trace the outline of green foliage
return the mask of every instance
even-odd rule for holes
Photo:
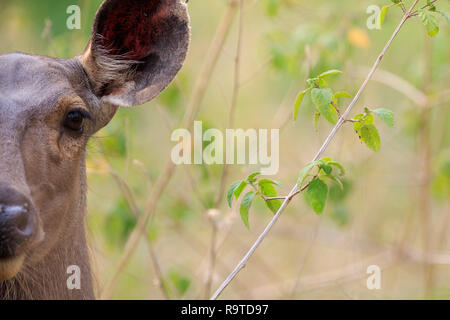
[[[436,198],[440,200],[446,200],[450,199],[450,160],[446,160],[439,166],[437,172],[433,178],[432,187],[433,193]]]
[[[390,127],[393,127],[395,123],[394,118],[394,113],[390,110],[386,109],[382,109],[370,110],[367,106],[364,110],[364,113],[358,114],[352,119],[354,129],[358,136],[361,142],[365,143],[367,147],[368,147],[374,151],[379,151],[381,147],[381,141],[380,136],[378,130],[374,124],[374,118],[373,114],[377,115],[378,117]]]
[[[381,147],[381,142],[379,134],[377,128],[372,124],[363,124],[359,122],[355,122],[354,124],[354,128],[358,135],[361,141],[365,143],[371,150],[378,152]]]
[[[245,226],[250,229],[249,218],[249,212],[254,200],[257,195],[264,200],[267,207],[275,214],[281,206],[281,201],[277,199],[268,200],[265,198],[272,198],[277,197],[277,193],[276,186],[280,186],[279,182],[273,180],[260,177],[260,172],[254,172],[248,176],[246,180],[237,181],[231,184],[227,192],[227,202],[231,209],[233,198],[238,199],[245,189],[249,186],[253,189],[253,191],[247,192],[241,200],[240,209],[240,216]]]
[[[122,127],[121,129],[109,128],[108,127],[104,129],[105,131],[105,136],[102,140],[102,145],[106,154],[113,157],[125,157],[127,152],[127,140],[125,132]]]
[[[253,183],[257,181],[257,178],[255,178],[261,174],[260,172],[256,172],[251,174],[250,174],[247,179],[248,184],[249,183]]]
[[[345,173],[344,167],[339,162],[335,161],[331,158],[323,158],[319,160],[309,163],[300,171],[297,182],[297,186],[300,191],[306,188],[305,197],[307,202],[318,215],[323,212],[327,198],[328,192],[328,186],[324,181],[324,179],[328,180],[336,184],[340,188],[344,189],[344,185],[341,178]],[[308,177],[312,177],[307,184]],[[335,172],[334,168],[336,168],[338,172]]]
[[[306,201],[313,209],[317,214],[321,214],[324,209],[328,194],[328,185],[319,178],[315,177],[310,183],[305,193],[305,197]]]
[[[147,235],[148,240],[152,243],[156,243],[158,239],[159,235],[159,230],[155,223],[152,223],[148,230]]]
[[[162,104],[170,110],[172,111],[176,111],[180,106],[181,98],[181,94],[180,89],[174,84],[172,84],[166,88],[160,95],[158,99]]]
[[[352,97],[348,92],[342,91],[338,91],[340,92],[336,92],[333,96],[332,100],[337,104],[338,101],[336,100],[339,98],[350,98]]]
[[[299,93],[296,99],[294,106],[294,122],[297,118],[299,109],[301,105],[305,95],[307,93],[312,89],[310,88],[309,88]]]
[[[313,119],[314,129],[316,131],[318,131],[318,122],[320,118],[321,115],[320,112],[316,112],[314,115]]]
[[[394,114],[391,110],[382,108],[371,111],[375,114],[390,127],[393,128],[395,124],[394,115]]]
[[[232,183],[228,189],[227,192],[227,202],[230,208],[232,207],[233,197],[234,193],[241,183],[241,181],[237,181],[233,183]]]
[[[333,124],[336,124],[338,119],[338,114],[334,107],[331,105],[333,94],[332,90],[328,88],[322,89],[318,88],[314,88],[311,92],[311,98],[319,113],[324,116],[327,120]]]
[[[320,79],[322,79],[329,76],[340,74],[342,74],[342,71],[335,69],[331,70],[329,70],[320,74],[318,77]]]
[[[387,6],[383,6],[378,17],[377,22],[377,27],[380,28],[381,28],[384,21],[388,12],[392,5],[385,5]]]
[[[255,196],[255,192],[251,191],[250,190],[243,198],[241,202],[240,211],[240,215],[242,220],[247,228],[250,229],[249,220],[249,210],[252,204],[253,200]]]
[[[263,179],[258,182],[258,185],[260,189],[261,194],[266,197],[277,197],[277,193],[276,189],[273,185],[280,185],[276,182],[271,180],[265,179]],[[274,213],[278,211],[281,206],[281,201],[279,200],[273,200],[269,201],[265,201],[266,206]]]
[[[339,178],[345,174],[345,170],[343,166],[339,162],[335,161],[331,158],[322,158],[320,160],[308,163],[300,172],[298,177],[297,184],[298,188],[300,189],[304,188],[307,178],[311,176],[315,177],[320,176],[328,176],[332,180],[340,185]],[[333,170],[333,166],[339,169],[339,173],[335,173]],[[317,168],[316,173],[311,173],[315,167]]]
[[[419,16],[421,19],[426,29],[427,34],[431,37],[435,36],[438,34],[439,30],[439,21],[433,12],[430,11],[425,9],[420,9],[418,12]]]
[[[310,174],[310,172],[317,164],[317,162],[312,162],[308,164],[300,171],[299,176],[297,181],[297,185],[299,189],[301,189],[306,179]]]
[[[113,210],[107,215],[106,220],[104,224],[105,232],[106,237],[110,244],[121,246],[123,245],[136,225],[136,219],[131,212],[125,199],[120,198],[117,202]]]
[[[191,285],[191,280],[183,275],[176,271],[173,270],[169,272],[168,277],[170,281],[173,285],[177,291],[177,293],[181,296],[183,296],[187,291]]]
[[[234,192],[234,195],[236,199],[238,199],[246,187],[247,187],[248,183],[247,181],[241,181],[241,182],[238,186]]]
[[[332,89],[328,87],[324,79],[333,75],[337,75],[343,72],[339,70],[333,69],[324,72],[314,78],[307,79],[308,87],[299,93],[294,104],[293,118],[295,122],[298,116],[298,112],[306,94],[310,92],[311,100],[316,108],[317,111],[314,116],[314,125],[317,130],[318,121],[321,115],[328,121],[333,124],[337,123],[339,116],[337,109],[338,103],[338,98],[350,97],[349,93],[342,91],[333,93]]]

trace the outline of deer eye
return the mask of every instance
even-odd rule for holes
[[[86,118],[91,119],[91,117],[89,113],[84,110],[73,110],[66,114],[64,121],[64,126],[65,128],[77,133],[81,133],[83,130],[83,125]]]

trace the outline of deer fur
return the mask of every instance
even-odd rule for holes
[[[2,192],[1,186],[19,193],[28,199],[32,207],[34,230],[24,247],[17,255],[0,260],[0,299],[94,299],[96,294],[86,235],[86,171],[85,164],[86,146],[90,137],[110,122],[120,106],[136,106],[149,101],[158,95],[174,78],[185,60],[190,39],[189,19],[186,5],[180,0],[105,0],[96,15],[91,40],[83,53],[73,59],[60,59],[17,53],[0,55],[0,195],[5,199],[8,195]],[[67,267],[77,265],[81,271],[81,289],[70,290],[67,285]],[[74,131],[67,126],[68,115],[76,111],[85,117],[80,130]],[[0,233],[0,243],[8,240]]]

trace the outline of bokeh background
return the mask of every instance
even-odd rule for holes
[[[330,84],[336,91],[345,90],[354,95],[401,17],[401,9],[392,8],[381,30],[369,30],[366,25],[368,5],[389,5],[389,0],[308,1],[304,0],[244,0],[242,12],[225,0],[190,0],[189,6],[192,22],[192,44],[186,63],[176,80],[159,98],[141,107],[121,110],[112,122],[92,139],[88,148],[88,226],[99,296],[118,299],[201,299],[209,297],[243,256],[272,217],[262,201],[256,202],[250,212],[250,231],[240,221],[238,206],[227,208],[223,187],[245,177],[256,169],[249,166],[231,165],[223,176],[221,166],[178,166],[169,170],[172,130],[181,126],[188,106],[193,104],[196,120],[202,120],[205,128],[229,129],[230,107],[235,107],[234,128],[280,128],[280,171],[274,178],[282,183],[279,194],[286,194],[295,183],[299,170],[311,160],[332,128],[329,123],[321,120],[317,133],[313,128],[313,106],[308,98],[302,106],[298,121],[292,122],[292,107],[297,93],[304,88],[306,79],[329,69],[343,69],[344,75],[331,78]],[[442,17],[438,36],[429,39],[419,19],[409,20],[388,52],[378,72],[359,101],[355,113],[364,107],[392,109],[396,115],[395,129],[379,124],[383,148],[376,154],[360,143],[351,126],[344,126],[326,152],[347,167],[344,193],[333,187],[324,213],[318,217],[306,204],[303,196],[296,197],[246,267],[224,292],[222,297],[232,299],[391,299],[450,298],[450,64],[449,27]],[[19,51],[42,55],[72,57],[83,50],[89,38],[92,20],[101,0],[0,0],[0,53]],[[150,205],[153,216],[135,253],[121,265],[127,242],[139,216],[147,213]],[[199,104],[192,102],[197,83],[204,73],[204,64],[211,60],[211,47],[217,47],[221,31],[226,37]],[[366,268],[377,264],[382,270],[382,290],[368,290]],[[68,30],[66,8],[74,3],[81,7],[81,30]],[[437,4],[442,11],[450,12],[450,2],[441,0]],[[236,55],[240,61],[238,82],[236,76]]]

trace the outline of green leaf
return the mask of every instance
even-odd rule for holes
[[[371,111],[374,113],[383,121],[390,127],[393,128],[395,124],[394,115],[394,114],[391,110],[382,108]]]
[[[427,6],[428,6],[430,11],[436,11],[436,7],[432,2],[431,0],[427,0]]]
[[[345,170],[343,166],[343,165],[336,161],[330,161],[329,160],[328,165],[333,166],[334,166],[340,169],[340,175],[345,175]]]
[[[381,146],[381,142],[379,134],[377,128],[372,124],[362,124],[358,122],[356,122],[355,124],[354,122],[354,127],[361,140],[362,141],[371,149],[378,152]]]
[[[242,220],[247,228],[250,229],[249,220],[248,213],[249,215],[249,210],[252,204],[253,200],[255,196],[255,192],[251,191],[246,194],[243,198],[241,202],[240,211],[240,215]]]
[[[233,183],[232,183],[228,189],[227,192],[227,202],[230,208],[232,207],[233,195],[236,189],[238,188],[241,183],[241,181],[237,181]]]
[[[342,91],[338,91],[340,92],[336,92],[333,96],[333,100],[337,99],[338,98],[350,98],[352,97],[348,92]]]
[[[130,211],[128,203],[124,198],[120,197],[115,206],[108,214],[104,223],[105,236],[107,241],[114,245],[123,245],[136,225],[136,218]]]
[[[259,185],[266,184],[271,184],[279,186],[280,186],[282,185],[278,182],[270,179],[261,179],[258,183]]]
[[[402,0],[391,0],[391,2],[395,3],[393,4],[397,4],[401,3]]]
[[[389,5],[387,6],[383,6],[377,20],[377,27],[380,28],[381,28],[387,14],[391,6]]]
[[[426,10],[420,9],[419,10],[419,16],[421,19],[426,29],[427,33],[430,37],[432,37],[438,34],[439,30],[439,22],[432,12]]]
[[[311,90],[311,88],[309,88],[299,93],[296,99],[294,106],[294,120],[295,122],[298,116],[298,112],[304,98],[305,94]]]
[[[299,189],[301,189],[305,180],[308,176],[309,173],[313,167],[317,165],[317,162],[312,162],[308,164],[300,171],[299,176],[297,181],[297,185]]]
[[[360,125],[374,124],[374,117],[370,110],[367,111],[370,113],[361,114],[357,114],[353,119],[354,121],[358,121]]]
[[[324,72],[318,76],[319,80],[321,78],[327,77],[333,75],[340,74],[344,73],[343,72],[339,70],[333,69],[334,70],[329,70],[325,72]]]
[[[344,185],[340,178],[337,177],[332,175],[326,175],[328,176],[324,176],[328,178],[338,186],[339,186],[341,190],[344,190]]]
[[[331,89],[327,88],[322,89],[318,88],[314,88],[311,92],[311,97],[313,102],[319,111],[327,120],[333,124],[336,124],[338,120],[338,114],[334,107],[331,105],[332,99],[333,94]]]
[[[320,167],[327,175],[331,174],[332,170],[332,167],[327,164],[321,164]]]
[[[305,198],[307,202],[313,209],[317,214],[321,214],[324,210],[327,197],[328,193],[328,185],[318,178],[314,178],[316,179],[312,180],[305,193]]]
[[[255,172],[251,174],[247,177],[247,182],[251,183],[256,181],[256,177],[260,175],[262,173],[260,172]]]
[[[318,122],[320,118],[320,114],[321,116],[320,112],[316,112],[318,113],[315,113],[313,120],[314,125],[314,129],[317,133],[318,129]]]
[[[172,270],[169,274],[169,278],[177,290],[179,295],[182,295],[186,293],[186,292],[189,288],[191,284],[191,282],[188,278],[183,276],[177,272]]]
[[[444,12],[442,11],[438,11],[446,20],[449,25],[450,23],[450,19],[448,15]]]
[[[235,189],[234,193],[236,200],[237,200],[246,187],[247,187],[248,183],[247,181],[241,181],[241,182],[237,188]]]
[[[277,192],[271,181],[270,182],[260,183],[262,182],[259,183],[260,189],[261,194],[265,196],[266,197],[277,197]],[[273,200],[269,201],[265,201],[267,207],[274,213],[276,213],[281,206],[281,201],[279,200]]]

